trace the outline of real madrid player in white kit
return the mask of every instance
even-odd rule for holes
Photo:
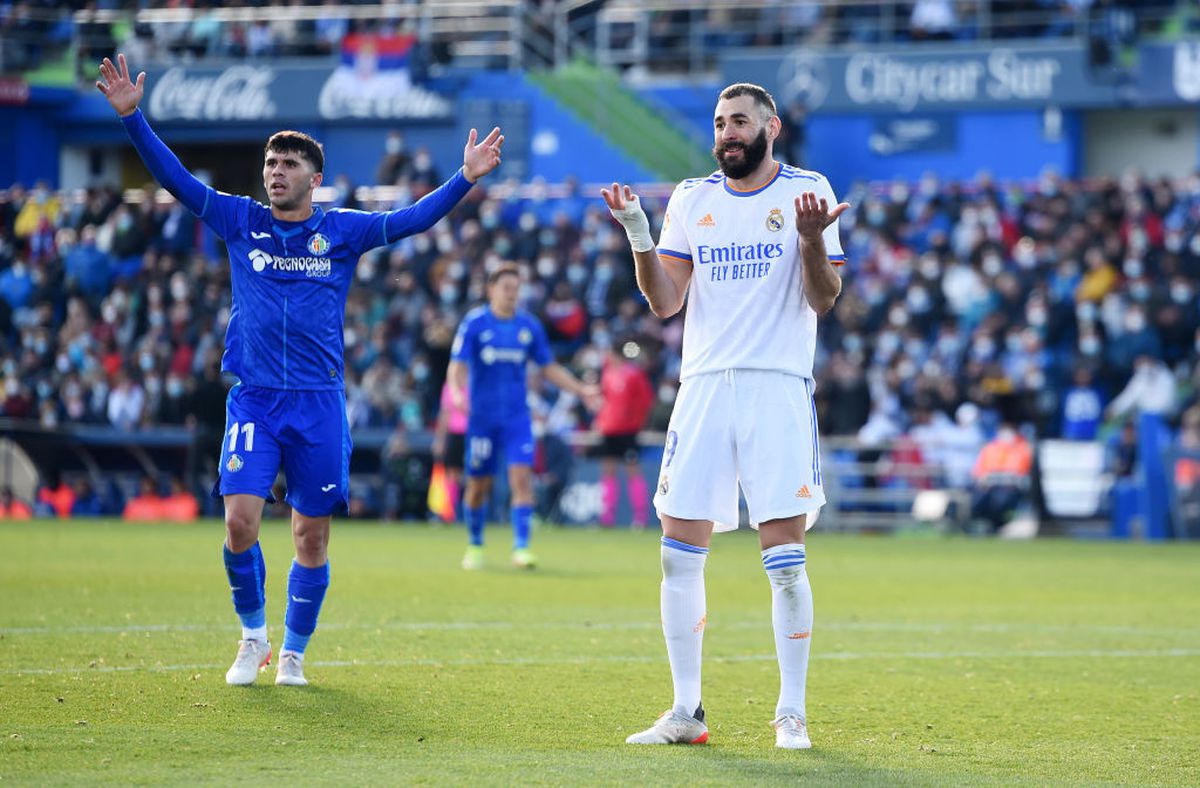
[[[805,527],[824,502],[812,376],[818,316],[830,310],[842,288],[837,266],[844,262],[836,221],[849,204],[838,203],[825,176],[775,162],[771,152],[781,127],[772,96],[758,85],[739,83],[722,90],[714,113],[714,154],[721,168],[710,176],[681,182],[671,196],[656,250],[645,214],[631,188],[616,183],[601,192],[612,213],[625,228],[633,249],[638,284],[655,315],[665,318],[678,313],[687,297],[680,390],[669,426],[655,502],[663,526],[661,615],[674,687],[674,704],[649,728],[626,739],[633,744],[703,743],[709,738],[701,698],[701,654],[706,615],[704,569],[712,532],[737,529],[739,483],[747,501],[751,525],[758,529],[763,563],[772,591],[772,617],[782,684],[773,723],[777,746],[792,749],[810,748],[805,715],[805,687],[812,620],[812,595],[805,569]]]

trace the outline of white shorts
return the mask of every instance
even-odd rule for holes
[[[738,484],[747,499],[751,526],[757,528],[761,522],[813,513],[808,519],[815,522],[815,513],[825,502],[822,484],[816,413],[812,395],[812,380],[774,371],[736,369],[690,377],[682,382],[670,421],[654,504],[659,513],[677,518],[714,521],[714,531],[731,531],[738,527]]]

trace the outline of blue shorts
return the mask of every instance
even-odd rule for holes
[[[349,484],[349,465],[352,446],[343,390],[286,390],[252,387],[240,384],[231,389],[227,398],[226,425],[214,495],[249,494],[274,502],[271,490],[282,463],[287,485],[286,502],[304,516],[321,517],[347,511]]]
[[[476,423],[470,420],[465,437],[465,472],[468,477],[493,476],[497,469],[497,458],[503,450],[507,465],[532,465],[534,454],[534,444],[530,417],[526,416],[515,420],[492,423]]]

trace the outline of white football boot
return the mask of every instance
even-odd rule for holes
[[[248,685],[253,684],[260,670],[266,667],[270,662],[272,652],[270,642],[251,639],[244,639],[239,641],[239,648],[237,656],[233,664],[227,671],[226,680],[228,685]]]
[[[289,686],[307,686],[308,684],[303,672],[303,655],[293,651],[283,650],[279,656],[275,684]]]
[[[708,730],[704,721],[704,712],[702,706],[698,706],[694,716],[683,714],[672,709],[662,714],[651,728],[628,737],[625,743],[634,744],[702,744],[708,741]]]
[[[811,749],[811,743],[807,733],[806,724],[804,720],[795,715],[788,714],[775,719],[771,723],[776,732],[776,747],[787,749]]]

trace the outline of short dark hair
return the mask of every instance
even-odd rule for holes
[[[302,132],[291,130],[284,130],[273,134],[268,140],[265,146],[264,155],[270,152],[281,153],[297,153],[312,164],[316,172],[323,173],[324,159],[323,146],[312,137]]]
[[[487,279],[488,286],[493,285],[506,275],[512,275],[520,279],[521,272],[519,267],[514,263],[503,263],[490,273]]]
[[[768,117],[778,114],[774,99],[766,89],[753,83],[735,83],[722,90],[719,96],[719,100],[730,99],[746,95],[751,96],[756,104],[768,111]]]

